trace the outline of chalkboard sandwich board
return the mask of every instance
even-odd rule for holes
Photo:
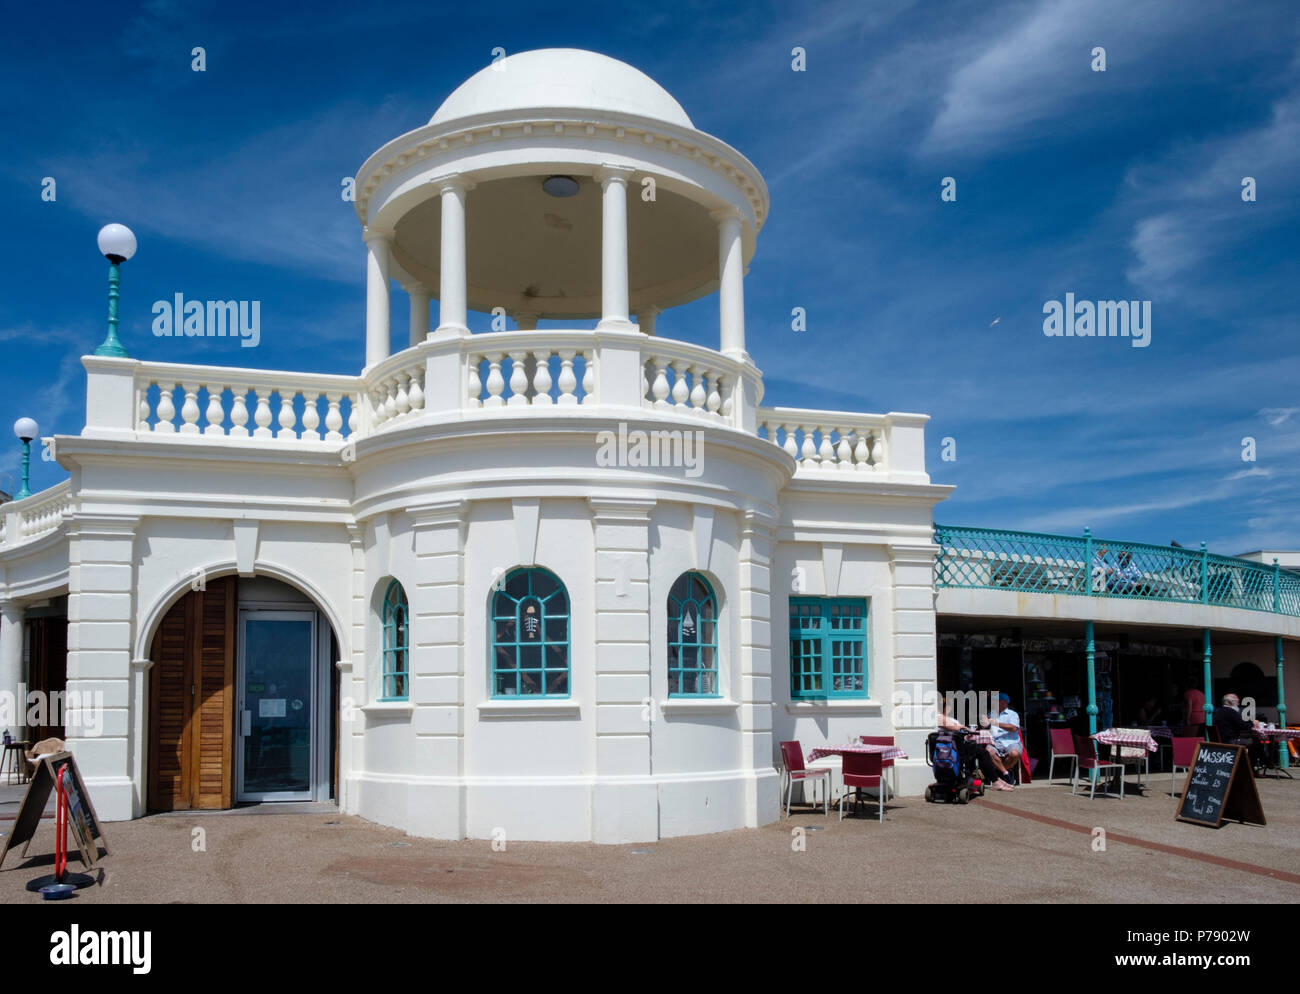
[[[93,867],[99,857],[97,839],[103,841],[106,855],[108,849],[94,809],[71,753],[61,752],[42,757],[29,782],[11,831],[0,854],[0,867],[11,848],[23,843],[21,856],[25,858],[51,794],[55,792],[59,769],[66,769],[63,781],[68,804],[68,828],[78,848],[84,866]]]
[[[1266,823],[1246,748],[1240,745],[1200,742],[1189,770],[1176,815],[1177,820],[1219,828],[1225,818],[1262,825]]]

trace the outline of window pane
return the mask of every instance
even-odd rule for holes
[[[545,599],[557,590],[557,584],[554,578],[547,572],[540,570],[530,570],[532,585],[532,595]]]
[[[548,616],[545,623],[545,640],[548,642],[563,642],[567,640],[568,636],[568,618],[552,618]]]
[[[504,591],[512,599],[516,601],[526,596],[529,592],[529,571],[521,570],[507,578]]]

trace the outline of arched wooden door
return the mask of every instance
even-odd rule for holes
[[[188,592],[167,612],[155,633],[151,654],[148,810],[161,811],[194,808],[226,808],[232,804],[237,578],[232,576],[208,581],[205,589]]]

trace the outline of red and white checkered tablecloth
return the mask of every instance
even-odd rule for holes
[[[903,759],[909,758],[901,747],[878,744],[859,744],[852,745],[820,747],[812,750],[806,757],[809,763],[825,757],[835,755],[842,756],[847,752],[867,754],[879,753],[884,760]]]
[[[1289,740],[1300,739],[1300,729],[1284,728],[1276,728],[1274,729],[1259,729],[1258,733],[1262,739],[1275,740]]]
[[[1112,728],[1094,734],[1090,737],[1103,745],[1136,748],[1144,748],[1150,752],[1158,751],[1158,745],[1150,733],[1144,729]]]
[[[993,736],[988,730],[976,730],[966,735],[966,742],[978,745],[989,745],[993,743]]]

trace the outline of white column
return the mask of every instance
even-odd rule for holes
[[[744,275],[740,212],[732,207],[710,214],[719,224],[719,279],[720,351],[727,355],[741,359],[746,359],[745,345],[743,281]]]
[[[655,336],[657,316],[661,313],[661,309],[654,306],[647,306],[637,311],[638,326],[641,331],[649,336]]]
[[[441,199],[441,246],[440,255],[439,324],[435,334],[440,337],[457,337],[470,334],[467,324],[467,264],[465,208],[466,195],[475,185],[458,174],[442,180],[439,187]]]
[[[15,740],[23,739],[26,706],[25,695],[20,700],[20,691],[23,680],[23,628],[24,608],[11,599],[0,603],[0,694],[6,695],[2,699],[8,729]]]
[[[602,187],[602,316],[598,328],[634,329],[629,317],[627,222],[627,183],[634,170],[629,167],[605,166],[599,168],[595,174]]]
[[[366,357],[366,366],[370,367],[386,358],[390,350],[390,294],[389,283],[390,249],[392,236],[390,232],[367,229],[364,238],[368,249],[367,264]]]
[[[421,284],[404,284],[403,288],[407,293],[410,305],[409,330],[409,344],[411,348],[423,343],[429,334],[430,300],[430,291]]]

